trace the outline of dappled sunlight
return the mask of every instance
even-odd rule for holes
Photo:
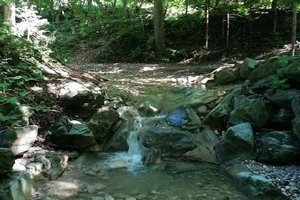
[[[80,181],[76,179],[72,179],[70,180],[58,181],[54,181],[47,183],[47,189],[49,193],[58,194],[59,194],[60,197],[70,197],[75,195],[79,192],[78,190],[80,187]]]

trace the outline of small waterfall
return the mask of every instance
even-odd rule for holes
[[[136,116],[132,116],[133,118],[133,122],[132,127],[127,128],[131,130],[130,131],[127,138],[128,150],[127,152],[120,152],[114,153],[111,155],[106,163],[106,167],[109,168],[127,168],[128,171],[133,172],[138,171],[143,169],[142,154],[142,148],[140,139],[141,135],[140,136],[142,129],[142,118],[138,115]]]
[[[143,169],[144,167],[142,159],[143,159],[142,150],[142,144],[143,131],[145,131],[149,125],[155,123],[155,121],[165,118],[165,116],[143,117],[142,118],[136,110],[129,110],[131,114],[130,113],[130,118],[126,118],[126,119],[132,121],[131,126],[127,127],[127,129],[123,131],[129,131],[127,139],[128,151],[126,152],[119,152],[115,153],[110,156],[106,165],[109,168],[124,168],[126,167],[128,171],[133,172],[139,171]]]

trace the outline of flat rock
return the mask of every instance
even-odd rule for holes
[[[34,125],[28,125],[30,126],[18,127],[13,127],[3,131],[0,134],[0,147],[10,148],[15,155],[19,155],[29,150],[32,145],[36,139],[36,138],[38,134],[38,126]]]

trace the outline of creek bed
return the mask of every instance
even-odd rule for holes
[[[126,168],[103,168],[101,164],[108,156],[99,153],[89,154],[82,155],[82,156],[70,164],[69,169],[57,180],[41,182],[38,183],[38,189],[35,196],[35,200],[101,200],[132,200],[136,199],[147,200],[215,200],[242,200],[247,198],[239,189],[219,166],[206,163],[197,163],[181,162],[173,160],[164,161],[156,165],[149,166],[134,172],[127,171]]]

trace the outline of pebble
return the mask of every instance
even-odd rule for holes
[[[300,200],[300,166],[271,166],[254,161],[245,161],[246,166],[255,173],[264,175],[266,177],[272,181],[273,183],[282,193],[284,195],[290,200]]]

